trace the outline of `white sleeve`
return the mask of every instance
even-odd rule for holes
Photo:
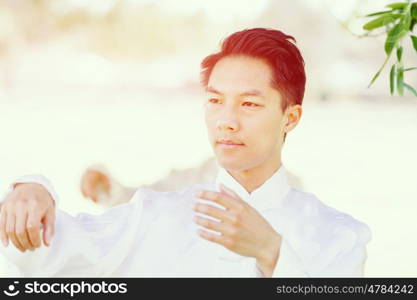
[[[34,251],[27,251],[23,253],[18,250],[11,243],[7,248],[0,244],[0,254],[4,255],[9,264],[24,277],[111,277],[126,259],[132,248],[133,243],[137,242],[139,226],[142,218],[143,199],[139,190],[129,202],[110,209],[102,215],[78,214],[75,218],[60,210],[57,209],[55,233],[52,239],[50,247],[42,246]]]
[[[308,273],[304,266],[302,259],[299,255],[290,244],[288,240],[283,236],[282,239],[279,256],[277,263],[273,272],[272,277],[309,277]]]
[[[2,198],[0,202],[4,200],[4,199],[14,188],[16,184],[21,183],[36,183],[40,184],[48,191],[52,198],[55,202],[56,206],[57,207],[59,203],[59,197],[52,185],[51,183],[45,176],[37,174],[32,174],[34,175],[26,175],[19,178],[12,182],[9,186],[6,192]]]
[[[305,251],[297,251],[284,237],[281,247],[279,259],[273,273],[272,277],[363,277],[364,273],[364,267],[367,256],[366,247],[367,243],[371,240],[371,230],[364,224],[359,222],[352,228],[345,229],[338,237],[328,241],[324,241],[320,244],[312,244],[311,248],[305,247]]]

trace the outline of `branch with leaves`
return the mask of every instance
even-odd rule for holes
[[[387,6],[387,10],[369,14],[365,17],[376,17],[364,25],[363,28],[369,32],[384,27],[387,35],[385,42],[384,49],[387,56],[383,64],[376,74],[373,77],[368,87],[372,85],[378,77],[389,61],[394,51],[396,52],[396,60],[392,65],[390,71],[390,92],[392,96],[396,91],[401,97],[404,93],[404,89],[406,89],[417,97],[417,91],[410,85],[404,81],[404,74],[410,71],[417,70],[417,67],[413,67],[405,68],[403,60],[403,41],[409,36],[413,47],[417,54],[417,36],[412,34],[414,27],[417,23],[417,2],[408,0],[409,1],[389,4]]]

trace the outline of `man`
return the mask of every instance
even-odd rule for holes
[[[12,184],[1,208],[0,233],[5,246],[9,238],[20,251],[34,250],[22,253],[11,247],[1,247],[2,252],[24,276],[162,276],[167,277],[196,276],[201,277],[300,276],[362,276],[366,255],[366,245],[372,237],[367,226],[348,215],[326,206],[313,195],[290,187],[281,159],[281,152],[286,136],[300,121],[305,83],[304,62],[291,37],[277,30],[255,28],[234,33],[225,39],[219,52],[205,58],[202,63],[202,82],[207,92],[205,116],[209,139],[214,151],[220,170],[214,182],[196,185],[175,192],[160,192],[144,189],[138,189],[129,202],[110,209],[101,216],[81,214],[74,218],[54,208],[58,198],[50,183],[42,176],[23,177]],[[43,225],[43,243],[49,247],[41,247],[40,229]]]

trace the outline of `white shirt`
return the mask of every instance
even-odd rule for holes
[[[261,214],[282,237],[279,258],[272,277],[362,277],[366,255],[366,244],[371,240],[371,233],[367,225],[322,203],[312,194],[299,191],[289,186],[286,170],[283,166],[260,187],[250,194],[224,169],[220,169],[216,179],[213,183],[195,185],[179,191],[163,192],[141,189],[137,190],[129,202],[112,208],[100,215],[79,214],[73,217],[58,209],[56,217],[56,229],[50,247],[43,246],[33,251],[20,252],[11,244],[6,248],[0,243],[0,251],[19,273],[12,276],[39,277],[259,277],[263,275],[256,268],[256,259],[239,255],[222,246],[205,240],[196,234],[198,226],[191,220],[195,214],[191,205],[196,202],[195,192],[202,189],[217,190],[220,182],[234,191]],[[19,182],[36,182],[42,184],[57,201],[57,195],[49,181],[41,176],[28,176],[15,181],[11,186]]]

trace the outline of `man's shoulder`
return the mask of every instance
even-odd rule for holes
[[[368,225],[345,212],[339,210],[329,206],[320,200],[316,195],[296,189],[292,189],[289,196],[290,209],[294,214],[295,212],[298,225],[298,230],[304,231],[314,236],[314,239],[321,238],[328,240],[333,238],[336,239],[353,239],[360,242],[367,243],[372,237],[371,231]]]
[[[363,222],[346,213],[329,206],[324,203],[311,193],[307,193],[297,190],[291,190],[290,194],[287,200],[288,204],[289,212],[286,219],[289,227],[286,232],[286,238],[287,244],[293,249],[300,259],[305,265],[306,270],[313,276],[330,276],[328,274],[340,276],[361,276],[363,271],[360,271],[366,258],[366,245],[372,238],[372,233],[368,226]]]

